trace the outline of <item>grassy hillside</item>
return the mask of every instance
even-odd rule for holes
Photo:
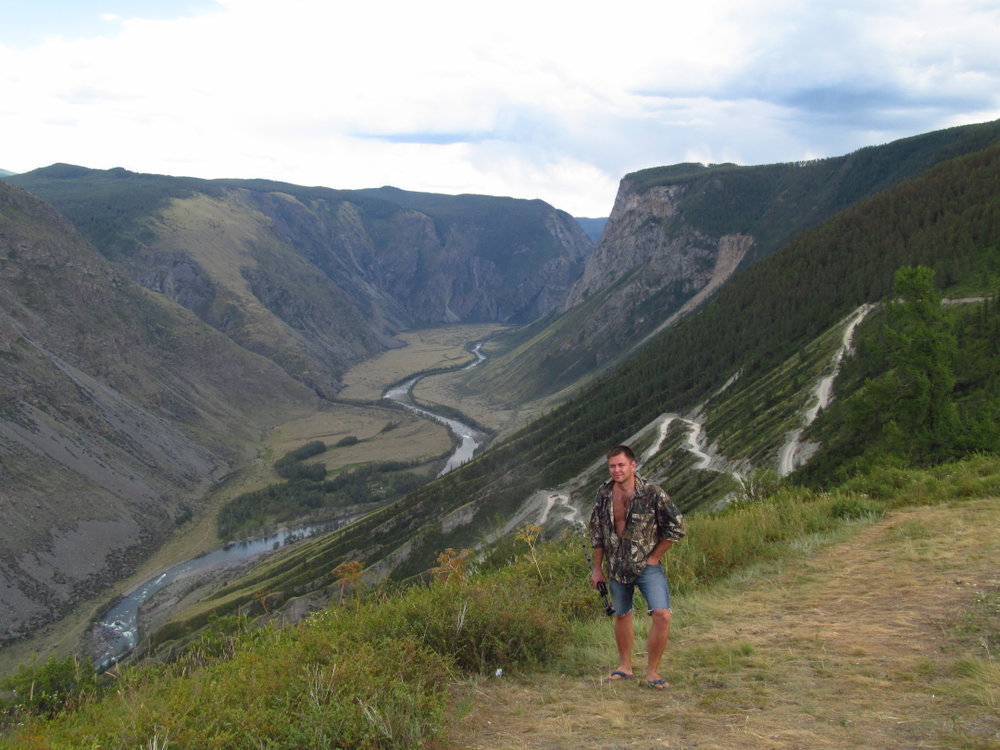
[[[667,555],[676,616],[667,672],[675,687],[669,694],[639,693],[633,684],[600,686],[613,650],[609,625],[587,583],[579,538],[541,542],[531,527],[475,570],[465,551],[443,550],[430,583],[398,591],[360,587],[360,565],[338,568],[339,603],[297,625],[247,628],[239,617],[217,622],[216,627],[169,663],[124,668],[98,680],[66,659],[23,670],[3,683],[17,692],[5,700],[3,747],[243,747],[262,742],[271,747],[417,748],[434,739],[443,747],[542,747],[553,736],[583,747],[600,746],[617,706],[649,705],[643,722],[627,722],[614,731],[618,740],[682,731],[687,742],[730,736],[734,747],[758,734],[823,747],[866,746],[909,747],[930,737],[949,746],[988,747],[997,732],[997,584],[990,563],[996,556],[1000,462],[982,457],[932,470],[880,472],[861,477],[835,493],[790,492],[691,518],[688,535]],[[883,713],[897,717],[890,722],[872,720]]]
[[[472,703],[468,713],[446,731],[447,747],[511,750],[569,747],[591,750],[615,747],[810,748],[818,750],[852,748],[994,748],[1000,728],[996,711],[1000,682],[996,661],[1000,594],[984,552],[996,549],[996,536],[977,526],[997,522],[998,502],[994,499],[901,509],[837,535],[831,545],[816,537],[798,542],[800,553],[734,577],[717,587],[676,597],[665,673],[672,685],[666,694],[640,688],[635,681],[607,685],[598,680],[616,665],[608,622],[594,622],[584,635],[573,634],[574,657],[552,669],[508,680],[480,679],[461,692]],[[639,616],[641,645],[649,619]]]
[[[889,296],[898,266],[922,261],[967,292],[972,284],[985,291],[996,281],[1000,146],[938,167],[924,177],[875,198],[812,231],[748,271],[721,292],[711,304],[659,338],[628,363],[556,409],[495,444],[460,469],[410,494],[405,500],[261,565],[252,575],[232,582],[179,623],[174,635],[204,625],[213,612],[225,613],[251,601],[255,591],[267,587],[281,601],[313,592],[329,592],[335,581],[330,571],[346,560],[362,560],[372,575],[404,578],[424,572],[443,548],[475,547],[507,520],[539,489],[566,486],[572,502],[584,506],[593,490],[588,468],[599,459],[604,446],[632,439],[640,451],[656,448],[644,461],[644,471],[665,485],[685,511],[708,507],[741,487],[725,472],[698,468],[686,448],[682,421],[672,423],[662,445],[653,436],[662,414],[690,415],[697,406],[708,440],[751,479],[755,470],[776,470],[779,449],[809,401],[811,389],[841,342],[845,318],[861,304]],[[990,354],[961,376],[979,394],[992,380],[972,386],[975,368],[1000,368]],[[966,443],[953,456],[987,448],[987,442]],[[991,329],[984,328],[971,340],[981,342]]]

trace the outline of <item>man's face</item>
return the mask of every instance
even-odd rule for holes
[[[619,484],[628,481],[632,476],[637,465],[636,461],[630,459],[624,454],[618,454],[608,458],[608,465],[609,473],[614,482]]]

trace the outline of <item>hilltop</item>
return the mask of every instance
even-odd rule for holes
[[[461,689],[471,709],[448,733],[440,747],[499,750],[530,748],[817,748],[997,747],[1000,743],[1000,672],[994,662],[1000,643],[1000,580],[994,563],[1000,553],[1000,497],[903,509],[849,531],[844,539],[801,552],[781,564],[739,577],[710,592],[682,598],[674,607],[673,635],[666,659],[671,688],[666,694],[641,689],[636,682],[602,684],[598,678],[615,664],[610,628],[606,625],[604,661],[592,664],[587,675],[552,672],[476,681]],[[580,646],[592,653],[598,645],[587,641]]]
[[[924,471],[879,470],[834,493],[787,492],[691,518],[687,536],[667,554],[676,616],[665,671],[673,685],[665,694],[640,688],[636,682],[601,685],[614,651],[608,620],[585,581],[587,568],[576,537],[542,543],[533,527],[521,528],[517,540],[475,565],[465,551],[445,550],[428,583],[403,589],[358,587],[360,567],[342,567],[340,602],[293,626],[276,619],[254,628],[237,618],[221,621],[169,662],[121,668],[100,684],[69,660],[23,671],[6,685],[17,689],[22,712],[14,709],[0,747],[245,747],[256,741],[275,747],[345,746],[362,748],[569,747],[915,747],[921,743],[968,748],[995,747],[1000,734],[997,716],[1000,585],[993,562],[999,552],[1000,466],[995,457],[981,457]]]

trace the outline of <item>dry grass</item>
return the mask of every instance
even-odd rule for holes
[[[284,424],[274,430],[267,442],[273,456],[277,458],[313,440],[322,440],[330,448],[319,458],[330,471],[365,463],[385,461],[422,461],[435,459],[448,451],[453,446],[448,429],[440,424],[403,411],[376,407],[365,407],[337,404],[307,417]],[[360,442],[351,446],[335,447],[340,440],[349,436],[357,437]],[[273,473],[272,482],[279,481],[277,475]],[[385,430],[388,425],[396,425],[391,429]]]
[[[961,628],[978,596],[1000,594],[996,560],[1000,558],[1000,503],[983,501],[899,510],[843,541],[786,564],[785,568],[675,603],[674,636],[663,670],[674,686],[664,694],[640,687],[637,681],[603,686],[598,677],[612,666],[613,648],[607,624],[604,658],[587,677],[545,673],[518,680],[487,680],[463,688],[470,711],[454,725],[443,747],[455,748],[858,748],[1000,748],[998,669],[995,638],[1000,625],[992,621],[992,637]]]
[[[407,346],[385,352],[379,356],[360,363],[344,374],[342,380],[344,387],[338,395],[346,400],[378,400],[389,386],[402,380],[414,373],[440,368],[461,366],[472,361],[475,356],[465,347],[468,343],[485,337],[504,327],[497,324],[470,324],[404,332],[397,336]]]

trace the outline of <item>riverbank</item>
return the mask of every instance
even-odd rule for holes
[[[192,609],[224,584],[239,577],[263,557],[294,541],[311,537],[350,522],[357,515],[346,517],[335,523],[304,527],[293,531],[279,531],[270,536],[230,543],[207,554],[189,559],[164,571],[134,587],[94,622],[85,641],[85,656],[103,669],[128,656],[162,626],[181,614]],[[488,436],[477,429],[448,415],[435,413],[413,403],[410,393],[411,386],[427,375],[421,373],[384,391],[383,398],[401,406],[411,415],[443,425],[452,433],[456,446],[438,476],[445,474],[470,459]],[[379,427],[369,421],[364,426],[361,439],[357,434],[345,435],[338,440],[336,435],[311,436],[301,442],[321,441],[328,447],[319,457],[329,471],[331,461],[345,465],[341,449],[349,449],[361,442],[375,441],[390,431],[397,440],[400,422],[392,421]],[[333,411],[350,410],[376,416],[375,423],[387,416],[378,407],[353,404],[342,404],[331,407]],[[476,346],[470,361],[434,369],[473,368],[485,359]],[[446,362],[458,357],[450,347],[445,358]],[[421,451],[426,449],[424,442],[412,441]],[[329,429],[324,420],[317,423],[310,419],[310,423]],[[375,459],[369,447],[366,451],[367,461]],[[455,331],[446,330],[448,337],[455,337]],[[462,349],[468,353],[469,341]],[[343,430],[344,424],[338,424],[336,429]]]

